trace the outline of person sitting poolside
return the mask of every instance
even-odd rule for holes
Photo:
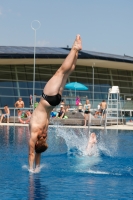
[[[29,110],[25,111],[23,111],[19,109],[18,108],[17,114],[18,112],[18,119],[20,123],[25,124],[30,122],[31,116],[31,112]]]
[[[58,112],[57,112],[53,109],[50,114],[50,117],[54,118],[58,116]]]
[[[10,111],[9,107],[7,106],[9,105],[5,105],[4,108],[5,114],[2,114],[0,120],[0,124],[2,122],[3,118],[7,118],[7,123],[9,123]]]
[[[30,171],[33,171],[34,167],[34,160],[35,162],[35,170],[37,170],[40,165],[40,161],[41,153],[47,150],[48,146],[46,140],[47,142],[48,123],[49,125],[50,114],[53,109],[55,106],[60,104],[61,100],[61,96],[68,77],[71,74],[75,67],[78,55],[78,51],[82,49],[82,47],[80,35],[77,35],[74,43],[68,55],[64,61],[61,66],[49,81],[48,81],[43,90],[42,97],[37,107],[33,112],[30,122],[29,129],[30,133],[29,146],[29,167]]]
[[[65,109],[63,105],[61,105],[60,108],[60,110],[58,114],[58,117],[62,119],[63,118],[65,117]]]

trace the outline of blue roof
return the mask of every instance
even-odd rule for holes
[[[11,59],[20,58],[33,58],[34,56],[34,47],[13,46],[12,46],[0,46],[0,58],[6,58],[4,59],[13,58]],[[89,51],[83,50],[79,52],[79,58],[82,59],[96,59],[112,61],[123,62],[129,63],[133,63],[133,57],[128,56],[124,55],[123,56],[111,54]],[[68,54],[70,52],[70,48],[52,47],[36,47],[36,58],[65,58]]]

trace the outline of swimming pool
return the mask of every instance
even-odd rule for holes
[[[94,199],[103,200],[110,200],[123,199],[121,200],[133,199],[133,131],[123,131],[107,130],[107,132],[100,130],[95,130],[98,140],[97,146],[94,150],[94,156],[87,156],[85,152],[85,148],[87,144],[88,134],[88,129],[79,129],[59,127],[49,128],[48,142],[49,148],[42,156],[41,169],[40,173],[29,173],[27,168],[28,142],[29,135],[28,131],[28,127],[18,127],[0,126],[0,178],[0,200],[27,200],[25,199],[33,200],[39,199],[40,200],[89,200],[87,199],[96,200]]]

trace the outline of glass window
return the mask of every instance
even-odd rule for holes
[[[11,69],[10,66],[6,65],[4,65],[2,66],[1,64],[0,71],[9,71],[10,73]]]
[[[13,82],[13,87],[17,87],[17,82],[13,81],[12,84]]]
[[[132,85],[132,83],[124,81],[122,82],[123,81],[119,81],[119,86],[122,87],[131,87]]]
[[[108,95],[103,93],[101,93],[102,99],[106,99],[104,100],[108,99]]]
[[[42,94],[42,90],[41,89],[39,90],[40,89],[35,89],[35,93],[36,95],[41,96]]]
[[[94,78],[99,78],[99,74],[94,74]]]
[[[94,99],[101,99],[102,97],[101,93],[94,93]]]
[[[29,96],[27,88],[25,89],[20,89],[20,96]]]
[[[24,73],[18,73],[17,75],[19,80],[26,80],[26,74]]]
[[[75,70],[75,71],[80,72],[85,72],[90,70],[90,68],[88,66],[87,68],[84,66],[77,66]],[[92,72],[92,69],[91,70]]]
[[[121,88],[120,86],[120,92],[123,93],[130,93],[130,89],[128,88]]]
[[[109,88],[111,88],[111,86],[105,87],[101,86],[101,92],[109,93],[108,92]]]
[[[127,76],[127,71],[125,70],[118,70],[118,74],[121,75]]]
[[[52,75],[44,75],[40,74],[40,81],[46,81],[46,82],[50,80],[51,76]]]
[[[111,81],[109,80],[99,80],[99,84],[106,84],[111,85]]]
[[[0,72],[0,79],[4,79],[7,80],[12,79],[11,73],[9,72],[2,72],[4,71]]]
[[[17,72],[25,72],[25,67],[21,65],[22,66],[15,66]],[[15,69],[14,68],[14,70],[15,70]]]
[[[101,92],[101,88],[100,85],[94,85],[94,91],[97,92]]]
[[[77,82],[76,77],[73,77],[69,76],[70,80],[70,82],[76,82],[76,80]],[[79,81],[78,80],[78,82],[79,82]]]
[[[33,88],[33,82],[28,82],[30,81],[27,82],[28,88]]]
[[[88,99],[92,99],[92,93],[87,93],[87,95],[86,95]]]
[[[72,76],[83,77],[88,77],[88,74],[87,73],[75,72],[74,72],[73,71]]]
[[[7,104],[9,107],[14,107],[15,99],[14,97],[0,97],[1,101],[1,107],[5,107],[3,106]]]
[[[12,81],[9,82],[5,81],[0,81],[0,87],[13,87]]]
[[[87,73],[86,76],[87,74],[87,78],[92,79],[93,79],[93,74],[91,73]],[[94,79],[96,78],[94,73]]]
[[[41,89],[41,85],[40,81],[36,81],[35,84],[35,88]]]
[[[109,74],[108,69],[104,68],[97,68],[99,67],[96,68],[98,73]]]
[[[119,86],[119,81],[113,80],[114,86]]]
[[[33,89],[28,89],[28,94],[33,96]]]
[[[27,88],[27,82],[21,81],[19,81],[18,84],[20,88]]]
[[[47,82],[41,82],[41,88],[43,89],[45,86]]]
[[[99,74],[99,78],[102,79],[110,79],[110,76],[108,74],[102,75],[104,74]],[[94,76],[95,76],[95,75],[94,74]]]
[[[114,75],[115,75],[119,74],[117,73],[117,69],[111,69],[111,73]]]
[[[52,73],[51,66],[44,67],[40,67],[39,65],[39,73],[43,74],[47,74],[51,75]]]
[[[19,89],[14,89],[14,94],[15,96],[19,96]]]
[[[0,88],[0,94],[3,95],[10,96],[14,96],[14,92],[13,88],[8,89],[10,88]],[[7,98],[8,98],[8,97],[7,96]]]
[[[92,67],[86,67],[86,71],[90,73],[92,73]],[[95,69],[95,73],[97,71],[96,67]],[[82,68],[82,70],[83,70],[83,69]]]

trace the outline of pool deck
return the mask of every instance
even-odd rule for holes
[[[133,123],[131,123],[127,125],[116,125],[106,126],[106,129],[113,129],[117,130],[115,129],[122,130],[133,130]],[[85,129],[89,127],[87,126],[74,126],[66,125],[68,126],[62,125],[49,125],[49,127],[57,127],[72,128],[81,128]],[[0,126],[24,126],[28,127],[30,125],[28,124],[13,123],[1,123]],[[104,129],[104,126],[90,126],[90,129]]]

